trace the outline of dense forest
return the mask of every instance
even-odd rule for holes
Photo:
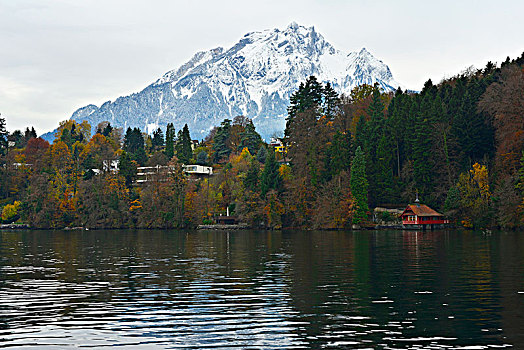
[[[193,142],[187,126],[177,132],[171,124],[148,135],[137,129],[122,130],[104,122],[96,126],[96,133],[91,137],[91,125],[70,120],[61,123],[52,144],[38,137],[33,128],[10,133],[6,132],[6,120],[0,116],[0,207],[2,223],[20,222],[38,228],[88,227],[93,228],[179,228],[214,222],[215,217],[230,212],[251,226],[277,229],[285,227],[338,229],[371,224],[373,207],[403,208],[418,195],[423,202],[442,212],[460,226],[477,228],[484,227],[523,228],[524,222],[524,53],[520,58],[503,62],[500,66],[490,62],[482,69],[471,69],[437,84],[428,79],[421,92],[404,92],[384,93],[376,86],[363,85],[356,88],[347,96],[339,96],[330,85],[319,82],[312,76],[305,81],[291,97],[285,132],[279,149],[262,141],[251,120],[242,116],[223,121],[201,142]],[[182,164],[199,164],[213,167],[213,176],[187,176]],[[140,167],[156,167],[156,173],[147,182],[137,182]]]

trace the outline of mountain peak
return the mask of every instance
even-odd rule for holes
[[[252,118],[258,130],[266,140],[274,133],[280,133],[284,130],[290,95],[310,76],[315,75],[320,82],[330,83],[337,92],[348,94],[356,85],[377,83],[386,91],[394,91],[399,85],[393,78],[387,66],[363,47],[359,52],[347,53],[337,50],[312,26],[308,28],[291,21],[285,30],[273,29],[248,33],[230,48],[217,48],[196,53],[191,59],[177,68],[168,72],[140,92],[119,98],[115,101],[98,107],[91,105],[81,108],[71,117],[78,121],[87,120],[94,129],[99,122],[106,121],[117,127],[138,127],[143,130],[151,131],[159,127],[165,128],[168,123],[174,123],[176,129],[180,129],[187,123],[194,138],[203,139],[212,127],[219,125],[222,120],[240,115]]]
[[[286,33],[295,33],[298,35],[302,36],[306,36],[310,35],[313,33],[317,34],[316,33],[315,28],[314,26],[307,27],[299,24],[296,23],[298,22],[292,21],[286,28],[283,32]],[[277,29],[275,29],[275,31],[280,31]]]
[[[288,25],[287,29],[293,30],[297,30],[299,26],[297,23],[298,22],[293,21]]]

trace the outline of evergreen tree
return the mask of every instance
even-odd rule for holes
[[[179,133],[175,147],[177,157],[179,162],[183,164],[189,164],[192,157],[191,137],[189,131],[187,124],[185,124],[183,128]]]
[[[460,197],[460,192],[457,186],[453,186],[449,189],[444,205],[444,211],[447,215],[451,214],[459,208],[461,198]]]
[[[268,154],[266,147],[263,145],[261,145],[257,153],[257,159],[260,163],[264,164],[266,161]]]
[[[268,154],[260,180],[260,191],[263,198],[271,189],[275,190],[280,191],[282,184],[282,179],[278,171],[279,167],[273,149]]]
[[[397,91],[388,108],[388,118],[386,122],[386,128],[390,133],[395,155],[394,160],[395,165],[394,170],[395,176],[400,177],[401,167],[409,154],[409,143],[406,136],[412,134],[412,123],[409,119],[409,112],[411,99],[409,95],[404,94],[400,88]]]
[[[207,165],[208,157],[208,156],[207,152],[203,151],[202,151],[197,154],[196,164],[201,165]]]
[[[432,129],[432,125],[429,112],[431,96],[426,94],[422,99],[420,107],[415,123],[415,130],[413,148],[413,162],[415,185],[419,192],[419,193],[428,198],[432,191],[433,184],[432,171],[434,160],[432,156],[433,150],[433,146],[431,137]]]
[[[26,129],[24,135],[24,146],[26,145],[29,140],[33,138],[37,138],[37,135],[35,130],[34,127],[31,127],[31,129],[27,128]]]
[[[494,132],[491,126],[486,124],[486,119],[484,115],[477,112],[477,104],[481,96],[485,89],[474,77],[466,87],[460,106],[457,111],[454,118],[452,131],[459,144],[461,150],[464,156],[462,163],[463,168],[466,169],[470,167],[472,163],[482,160],[485,154],[489,154],[494,149]]]
[[[133,153],[135,152],[137,147],[136,146],[135,134],[133,130],[129,126],[124,137],[124,150],[129,153]]]
[[[144,165],[147,160],[147,156],[145,150],[145,146],[144,137],[141,132],[139,128],[128,128],[125,135],[124,140],[124,150],[132,155],[135,160],[141,165]]]
[[[377,154],[376,154],[379,142],[384,132],[385,123],[384,112],[384,105],[378,85],[375,84],[372,97],[371,102],[367,111],[370,118],[369,122],[366,123],[364,130],[365,138],[363,151],[366,155],[367,175],[369,186],[369,201],[373,207],[377,204],[378,196],[380,196],[380,190],[377,183],[378,179],[378,164]]]
[[[340,100],[339,96],[336,91],[332,87],[328,81],[323,89],[323,113],[328,119],[332,120],[339,111],[340,107]]]
[[[256,132],[255,127],[251,120],[245,126],[244,132],[240,133],[241,141],[240,145],[239,150],[243,150],[246,146],[251,154],[255,154],[259,146],[262,142],[261,136]]]
[[[366,121],[364,116],[360,116],[357,122],[355,134],[354,147],[355,151],[358,147],[364,148],[366,143],[366,141],[368,138],[366,132]]]
[[[288,108],[288,116],[286,120],[285,138],[289,137],[291,129],[293,128],[294,119],[298,114],[312,109],[316,113],[322,111],[318,110],[322,107],[323,93],[324,88],[322,86],[317,80],[315,76],[311,76],[307,79],[305,84],[300,84],[299,88],[290,98],[290,105]]]
[[[243,182],[244,186],[244,188],[253,192],[257,192],[259,179],[259,165],[253,160],[252,160]]]
[[[82,130],[77,130],[77,124],[75,123],[74,122],[71,126],[70,134],[71,136],[71,145],[75,143],[76,142],[83,142],[84,140],[84,134],[80,131]]]
[[[432,80],[430,79],[428,79],[424,84],[422,91],[421,90],[421,95],[423,95],[432,90],[433,90],[434,86]]]
[[[331,143],[327,149],[326,163],[324,168],[325,172],[324,178],[324,182],[326,182],[340,173],[340,171],[346,170],[350,168],[351,158],[351,137],[349,133],[344,134],[337,130],[334,135]]]
[[[153,132],[152,145],[152,146],[154,150],[158,150],[164,147],[164,135],[161,129],[159,127],[157,130]]]
[[[113,130],[113,128],[109,122],[102,131],[101,133],[106,137],[109,137],[111,133]]]
[[[127,187],[130,188],[137,175],[137,169],[136,165],[132,162],[131,158],[127,152],[123,151],[120,157],[119,164],[119,174],[125,178],[125,182]]]
[[[175,129],[173,123],[169,123],[167,126],[166,133],[166,138],[165,143],[166,147],[165,149],[165,153],[168,159],[171,159],[174,155],[175,135]]]
[[[140,166],[145,166],[148,159],[145,149],[145,147],[140,147],[142,148],[138,148],[138,149],[134,155],[135,159]]]
[[[368,115],[370,116],[370,120],[374,120],[378,122],[382,122],[384,115],[384,104],[381,96],[380,89],[376,83],[373,89],[372,99],[368,109]]]
[[[69,129],[65,128],[62,132],[60,137],[60,141],[64,142],[70,148],[73,143],[73,140],[71,136],[71,133]]]
[[[218,128],[213,138],[213,145],[214,157],[213,161],[216,163],[220,162],[221,160],[228,159],[231,152],[232,151],[230,147],[229,142],[231,127],[231,120],[225,119]]]
[[[8,146],[8,137],[9,133],[6,129],[6,120],[0,115],[0,154],[7,154]]]
[[[14,142],[14,147],[18,149],[25,147],[25,140],[20,130],[15,130],[15,131],[11,133],[8,137],[8,140],[12,142]]]
[[[353,224],[360,224],[367,221],[369,208],[368,207],[368,183],[366,177],[366,164],[365,155],[360,147],[358,147],[355,152],[355,156],[352,162],[351,171],[350,186],[353,198],[355,202],[354,204],[355,210],[353,216]]]
[[[391,203],[394,199],[395,195],[394,192],[393,173],[392,169],[393,155],[392,150],[394,149],[390,139],[384,133],[378,143],[376,154],[376,166],[375,164],[376,171],[375,175],[376,179],[376,187],[375,200],[377,204]]]

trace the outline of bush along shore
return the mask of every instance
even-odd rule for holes
[[[203,141],[192,140],[187,126],[177,132],[170,123],[166,130],[158,129],[149,135],[136,128],[123,130],[104,122],[96,126],[70,120],[61,123],[52,144],[38,137],[33,128],[7,133],[5,118],[0,117],[0,207],[2,224],[26,224],[34,228],[86,227],[91,228],[195,228],[201,225],[237,225],[241,223],[254,228],[345,229],[355,227],[373,227],[377,222],[372,210],[377,207],[404,208],[417,197],[459,227],[483,228],[487,227],[522,228],[524,224],[524,106],[524,55],[514,60],[508,59],[500,65],[489,62],[483,69],[470,69],[437,84],[428,79],[421,92],[401,91],[386,94],[377,86],[361,85],[346,96],[339,96],[330,85],[321,83],[313,76],[304,81],[291,97],[284,133],[266,143],[261,138],[250,119],[240,116],[217,125]]]

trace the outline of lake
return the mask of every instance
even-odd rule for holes
[[[341,348],[356,349],[472,349],[509,348],[524,349],[524,234],[509,232],[438,231],[430,232],[386,231],[347,232],[181,231],[101,230],[97,231],[0,231],[0,348],[31,349],[101,348],[136,349],[174,349],[230,348],[247,349]]]

